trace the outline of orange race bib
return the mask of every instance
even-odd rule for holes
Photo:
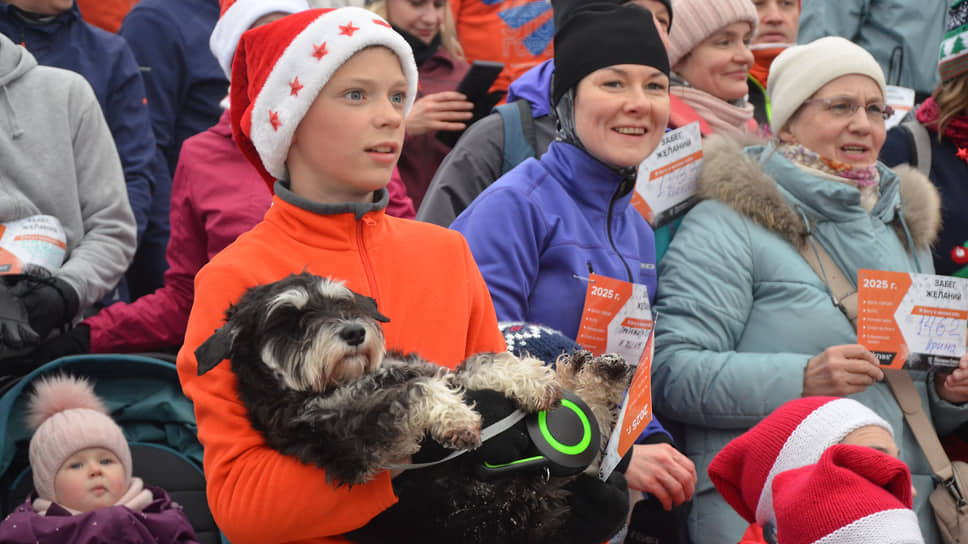
[[[965,350],[968,330],[968,279],[957,277],[868,270],[859,270],[858,275],[858,343],[870,349],[885,367],[923,369],[939,367],[949,370],[956,367]]]
[[[589,278],[588,287],[576,342],[596,356],[606,353],[617,353],[631,364],[635,364],[641,357],[650,332],[654,326],[647,286],[607,277],[592,273]]]

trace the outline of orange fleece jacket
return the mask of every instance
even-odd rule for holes
[[[368,212],[359,220],[351,213],[320,215],[286,202],[277,194],[263,221],[216,256],[198,273],[195,283],[195,300],[177,365],[184,393],[194,402],[199,438],[204,447],[204,465],[209,503],[218,526],[233,544],[284,542],[339,542],[343,538],[326,538],[356,529],[396,502],[387,471],[362,486],[336,488],[326,483],[324,471],[267,448],[262,435],[252,428],[237,394],[235,377],[226,361],[199,377],[194,351],[224,320],[224,311],[248,288],[303,271],[343,280],[350,289],[377,299],[380,311],[392,320],[383,325],[387,347],[416,353],[448,368],[477,352],[506,350],[489,294],[464,238],[456,232],[425,223],[388,217],[381,210]]]

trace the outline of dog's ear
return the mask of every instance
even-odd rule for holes
[[[390,319],[379,312],[376,300],[372,298],[353,292],[357,303],[365,313],[377,321],[385,323],[390,322]]]
[[[197,375],[202,375],[216,366],[229,355],[233,343],[236,335],[229,325],[224,325],[218,329],[205,341],[195,350],[195,354],[197,362]]]

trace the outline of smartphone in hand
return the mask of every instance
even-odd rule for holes
[[[457,86],[456,91],[465,95],[468,101],[474,104],[473,115],[471,119],[466,122],[467,126],[487,115],[498,101],[503,97],[503,93],[497,95],[487,92],[498,77],[504,67],[503,63],[491,61],[475,60],[468,71]],[[463,131],[439,131],[435,134],[439,140],[451,147],[456,143]]]

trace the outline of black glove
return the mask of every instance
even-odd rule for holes
[[[530,455],[532,450],[532,443],[528,435],[525,421],[523,418],[508,429],[486,441],[477,449],[467,454],[479,462],[494,465],[500,465],[521,459]],[[516,404],[499,392],[492,390],[470,390],[465,392],[465,399],[469,402],[473,402],[474,408],[482,417],[482,430],[512,413],[517,409]]]
[[[33,360],[36,366],[40,366],[52,360],[69,355],[90,353],[90,326],[81,324],[63,334],[50,338],[40,344],[33,354]]]
[[[563,543],[586,544],[595,544],[607,541],[621,530],[625,523],[629,508],[629,497],[627,483],[623,474],[615,470],[605,482],[582,473],[564,487],[570,492],[568,498],[569,510],[566,520],[557,537],[549,541]]]
[[[74,318],[78,311],[79,299],[77,292],[67,283],[59,278],[40,278],[24,277],[15,284],[11,291],[21,299],[28,313],[30,326],[42,340],[46,338],[52,330],[67,324]]]
[[[0,346],[11,348],[19,348],[37,343],[40,338],[38,334],[30,325],[28,312],[23,301],[0,281]]]
[[[531,443],[523,418],[511,428],[485,442],[478,448],[465,454],[460,460],[471,464],[487,462],[491,464],[504,464],[521,458],[529,449]],[[475,410],[482,415],[482,430],[516,410],[516,404],[499,392],[492,390],[467,390],[464,394],[465,402],[474,406]],[[421,444],[420,450],[412,456],[412,462],[416,464],[435,461],[444,458],[453,451],[442,446],[427,436]]]

